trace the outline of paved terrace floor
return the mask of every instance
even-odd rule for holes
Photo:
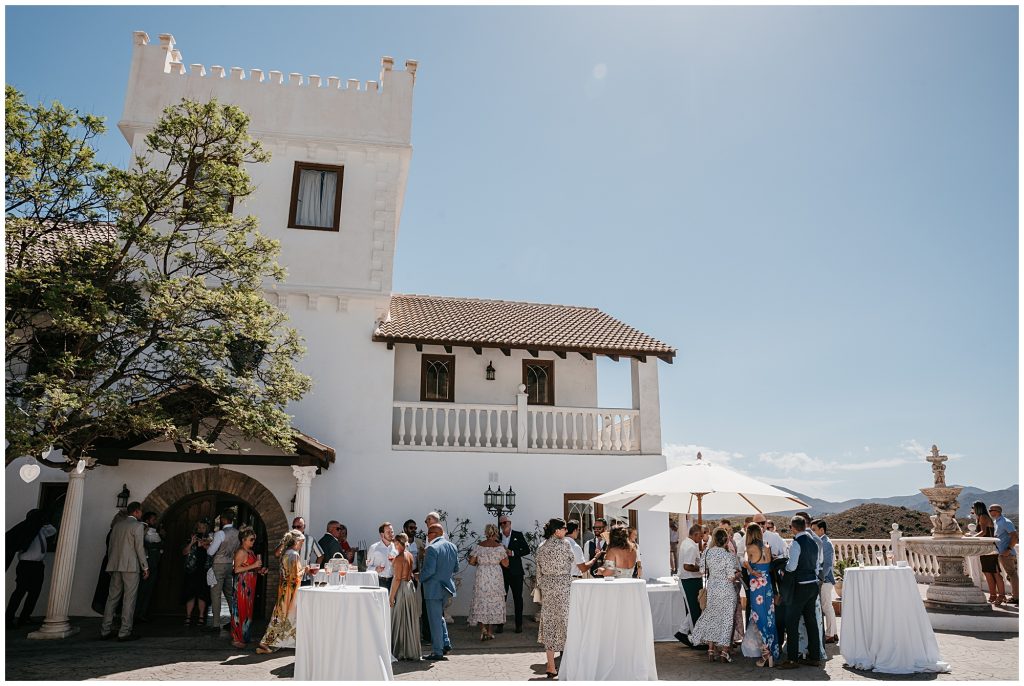
[[[210,681],[291,679],[294,671],[294,651],[286,651],[264,656],[230,647],[229,639],[181,626],[177,620],[137,625],[143,638],[129,644],[98,640],[100,618],[76,619],[82,632],[61,642],[27,640],[29,628],[7,631],[5,675],[6,680],[197,680]],[[954,666],[951,674],[885,675],[856,671],[844,666],[836,645],[827,646],[829,658],[823,668],[802,667],[791,671],[758,669],[752,660],[738,657],[733,664],[709,664],[704,653],[688,649],[677,643],[656,643],[656,660],[661,680],[929,680],[949,681],[972,680],[1018,680],[1018,634],[978,634],[973,636],[936,632],[942,658]],[[522,635],[509,631],[482,645],[477,632],[460,617],[451,629],[455,649],[445,662],[400,662],[393,665],[397,680],[544,680],[544,652],[536,642],[536,624],[528,620]]]

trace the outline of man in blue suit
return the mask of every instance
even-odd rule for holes
[[[447,659],[443,656],[452,649],[446,623],[443,616],[444,606],[448,598],[456,596],[454,577],[458,569],[458,552],[456,547],[444,537],[444,530],[439,523],[429,525],[427,536],[428,542],[423,566],[420,572],[420,580],[423,591],[431,633],[432,653],[423,659],[434,661]]]

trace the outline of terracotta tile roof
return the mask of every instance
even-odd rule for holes
[[[374,333],[373,340],[382,342],[544,350],[625,356],[652,355],[671,362],[677,350],[595,308],[576,306],[405,294],[396,294],[391,297],[389,311]]]
[[[72,223],[60,226],[51,224],[51,228],[37,238],[35,243],[27,249],[29,257],[32,261],[53,262],[64,244],[69,240],[80,246],[103,242],[112,243],[117,239],[116,228],[110,223]],[[5,238],[6,258],[7,268],[11,268],[17,255],[18,245],[17,233],[8,231]]]

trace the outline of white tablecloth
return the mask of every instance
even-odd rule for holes
[[[387,591],[381,588],[373,589],[339,586],[318,588],[304,587],[299,589],[297,599],[296,650],[294,680],[393,680],[390,647],[390,610]]]
[[[651,609],[654,641],[659,642],[676,640],[675,633],[679,631],[685,620],[686,614],[685,599],[678,581],[670,579],[667,583],[647,584],[647,591]]]
[[[344,585],[349,586],[366,586],[379,587],[379,578],[377,572],[373,571],[362,572],[354,571],[349,571],[344,578]]]
[[[567,638],[559,672],[559,680],[582,680],[595,681],[618,680],[657,680],[651,610],[645,581],[641,579],[589,579],[574,581],[571,586]]]
[[[847,568],[844,574],[840,634],[840,651],[845,661],[853,668],[893,674],[904,674],[918,672],[945,672],[950,670],[949,665],[941,660],[937,642],[918,591],[913,571],[908,567],[883,566],[879,567]]]

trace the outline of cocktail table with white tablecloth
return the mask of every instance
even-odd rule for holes
[[[571,585],[567,637],[559,671],[559,680],[657,680],[651,612],[646,583],[643,579],[585,579],[573,581]]]
[[[344,585],[349,586],[379,586],[379,578],[377,572],[372,570],[367,572],[348,571],[344,578]]]
[[[656,582],[647,582],[647,589],[651,610],[654,642],[676,641],[675,635],[686,621],[686,612],[685,597],[681,589],[678,579],[671,577],[659,577]]]
[[[390,611],[387,591],[382,588],[367,588],[351,586],[301,587],[297,593],[296,646],[294,680],[393,680],[390,646],[391,642]]]
[[[941,660],[938,645],[917,587],[914,573],[910,567],[849,567],[844,572],[840,634],[840,651],[845,661],[853,668],[893,674],[904,674],[918,672],[946,672],[950,670],[949,665]]]

